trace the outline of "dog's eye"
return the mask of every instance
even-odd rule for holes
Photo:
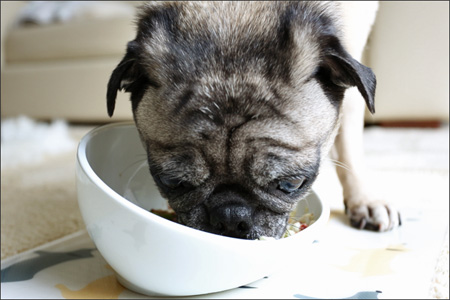
[[[304,178],[294,178],[296,179],[292,179],[286,180],[288,179],[282,180],[281,179],[278,183],[278,189],[286,193],[292,193],[300,189],[306,181],[306,179]]]
[[[162,184],[166,187],[172,189],[176,188],[181,185],[181,181],[179,179],[175,178],[168,177],[164,176],[160,176],[159,178]]]
[[[158,178],[161,184],[166,188],[171,189],[184,188],[188,188],[193,187],[188,183],[179,179],[167,176],[159,176]]]

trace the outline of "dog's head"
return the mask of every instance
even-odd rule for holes
[[[113,114],[117,91],[123,89],[130,93],[134,118],[143,144],[147,152],[150,171],[161,192],[168,200],[182,224],[205,231],[241,238],[253,239],[263,235],[279,238],[285,229],[289,213],[300,199],[306,196],[318,173],[320,163],[327,154],[337,132],[343,95],[346,88],[356,86],[363,96],[370,110],[374,109],[375,78],[372,72],[352,58],[342,47],[333,3],[311,2],[238,2],[194,2],[153,3],[142,7],[138,18],[136,39],[128,43],[127,53],[112,74],[108,85],[107,102],[109,116]]]

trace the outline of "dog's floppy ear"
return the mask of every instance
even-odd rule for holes
[[[363,65],[356,60],[344,49],[339,41],[336,37],[333,37],[328,39],[327,47],[325,48],[324,63],[329,72],[330,80],[336,85],[345,88],[356,86],[363,97],[369,110],[372,114],[375,113],[374,101],[376,84],[376,78],[371,69]]]
[[[131,99],[133,106],[137,106],[138,99],[136,99],[136,95],[133,95],[133,92],[140,91],[141,94],[149,82],[145,72],[138,62],[136,53],[137,43],[134,41],[130,41],[127,46],[127,52],[121,61],[117,66],[112,73],[107,86],[107,110],[110,117],[113,115],[118,90],[124,90],[132,93]]]

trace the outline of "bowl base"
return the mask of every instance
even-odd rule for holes
[[[116,272],[115,273],[116,277],[119,283],[124,287],[128,289],[133,292],[152,297],[174,297],[195,296],[202,295],[211,294],[224,291],[229,289],[227,289],[216,291],[212,291],[201,293],[176,294],[168,294],[155,292],[144,288],[139,287],[125,279]],[[232,289],[234,288],[229,288]]]
[[[120,284],[124,287],[134,292],[148,296],[169,296],[167,295],[158,293],[145,289],[139,287],[130,282],[121,276],[117,273],[115,273],[117,279]]]

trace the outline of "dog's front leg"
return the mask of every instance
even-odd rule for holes
[[[367,186],[368,182],[365,170],[363,141],[364,119],[365,107],[364,100],[356,88],[346,90],[342,108],[341,127],[335,141],[337,158],[344,167],[337,167],[337,173],[343,188],[343,194],[346,213],[350,219],[351,226],[380,231],[389,230],[400,225],[400,215],[394,207],[382,201],[376,200],[370,193]],[[378,10],[378,1],[342,1],[341,5],[343,16],[344,39],[346,48],[355,59],[361,60],[364,49]]]
[[[337,173],[343,188],[343,194],[346,213],[350,219],[351,225],[358,228],[379,231],[387,231],[400,225],[400,216],[395,208],[387,203],[373,199],[368,190],[364,159],[363,136],[365,104],[356,88],[347,90],[343,104],[343,111],[340,130],[335,142],[337,158],[344,167],[337,167]]]

